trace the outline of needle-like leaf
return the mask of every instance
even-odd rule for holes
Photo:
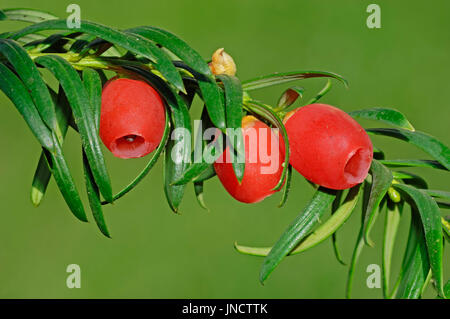
[[[395,290],[395,298],[404,299],[415,299],[420,298],[430,267],[427,254],[427,250],[425,241],[424,234],[419,215],[415,209],[413,209],[409,236],[397,286]]]
[[[392,173],[394,178],[397,180],[403,180],[404,184],[412,185],[418,188],[428,188],[427,182],[421,177],[419,175],[408,172],[400,171],[393,171]]]
[[[49,162],[52,173],[63,196],[70,209],[77,218],[83,221],[87,221],[86,215],[80,198],[72,177],[66,163],[59,143],[57,138],[47,127],[42,120],[28,92],[23,84],[15,75],[15,74],[2,64],[0,64],[0,87],[15,105],[18,110],[22,115],[34,134],[45,149],[46,160]]]
[[[242,124],[243,110],[243,92],[241,84],[238,78],[233,76],[223,74],[218,76],[218,79],[224,84],[225,98],[225,104],[227,132],[228,141],[230,142],[230,146],[229,151],[232,161],[233,168],[238,181],[241,182],[244,176],[245,164],[245,146],[241,128]]]
[[[394,184],[393,186],[402,193],[406,195],[407,199],[411,204],[416,209],[420,215],[425,236],[429,262],[439,293],[444,298],[443,287],[443,235],[439,208],[435,201],[426,193],[409,185],[399,184]]]
[[[126,31],[140,35],[161,45],[166,48],[172,52],[182,60],[190,67],[196,71],[203,74],[208,76],[212,76],[212,72],[207,64],[200,55],[199,53],[192,48],[185,42],[179,38],[175,35],[165,30],[156,27],[150,26],[143,26],[126,30]]]
[[[83,155],[83,165],[85,178],[86,188],[91,209],[94,219],[97,225],[100,230],[106,237],[110,238],[110,234],[107,227],[104,217],[101,203],[100,194],[98,187],[95,182],[93,175],[91,171],[87,157],[83,149],[82,151]]]
[[[329,72],[319,71],[294,71],[292,72],[276,73],[262,76],[252,79],[243,82],[243,86],[244,90],[248,91],[267,87],[279,84],[298,80],[302,79],[322,77],[327,77],[336,79],[342,82],[345,86],[349,86],[348,85],[347,81],[341,76],[337,74]]]
[[[31,200],[34,206],[38,206],[41,202],[46,191],[49,182],[51,177],[51,172],[46,160],[44,151],[42,152],[33,178],[31,192]],[[68,124],[71,117],[72,116],[71,111],[64,93],[60,86],[58,95],[50,89],[49,89],[55,104],[57,121],[58,126],[61,133],[62,138],[59,143],[63,143],[63,139],[65,138],[68,128]]]
[[[170,139],[164,152],[164,166],[163,170],[164,174],[164,189],[167,201],[171,209],[175,213],[179,213],[179,206],[183,197],[185,188],[186,185],[174,185],[173,182],[178,179],[183,172],[186,167],[186,163],[183,160],[184,156],[184,151],[176,151],[175,146],[177,144],[174,140]],[[177,142],[183,145],[183,137],[179,137],[182,138]],[[172,154],[175,154],[173,159]]]
[[[382,260],[383,288],[383,292],[384,298],[390,298],[390,282],[391,264],[397,232],[400,224],[400,219],[402,214],[403,208],[403,203],[395,204],[388,200],[387,206],[384,229],[383,246],[382,253],[383,257]]]
[[[59,140],[61,140],[61,133],[57,124],[57,122],[54,104],[49,91],[36,66],[27,53],[19,44],[12,40],[8,39],[0,39],[0,54],[4,56],[11,64],[29,92],[40,115],[49,128],[55,132]]]
[[[368,108],[370,109],[365,109],[349,112],[348,114],[354,118],[360,118],[372,120],[377,121],[412,131],[415,130],[411,123],[407,119],[404,114],[399,111],[395,109],[387,108]]]
[[[12,21],[19,21],[33,23],[37,23],[42,22],[48,20],[53,20],[59,18],[54,15],[50,13],[44,11],[32,9],[18,8],[8,8],[2,10],[5,18]]]
[[[64,91],[72,110],[74,119],[80,134],[84,150],[85,150],[93,175],[103,197],[109,202],[113,202],[113,197],[111,183],[102,152],[101,151],[99,138],[90,100],[85,88],[78,74],[72,66],[65,60],[60,57],[52,55],[37,57],[36,62],[42,65],[52,72],[58,80]]]
[[[83,166],[86,188],[90,207],[95,221],[102,234],[109,238],[110,238],[110,234],[106,224],[103,212],[99,189],[94,177],[85,151],[82,149]],[[86,89],[90,101],[91,111],[91,115],[94,119],[98,133],[99,126],[101,101],[101,96],[102,88],[100,76],[94,69],[83,69],[83,83]]]
[[[288,256],[294,255],[305,251],[316,246],[328,238],[334,233],[347,221],[354,209],[359,199],[359,195],[360,185],[357,185],[350,190],[344,202],[327,221],[320,225],[317,229],[302,240],[293,250],[288,253]],[[235,242],[235,247],[240,253],[257,256],[267,256],[273,248],[271,247],[252,247],[239,245]]]
[[[381,201],[386,194],[388,190],[391,185],[393,178],[391,171],[377,161],[377,160],[373,160],[370,170],[372,177],[372,184],[370,194],[370,196],[367,207],[367,211],[365,215],[364,228],[364,240],[366,244],[372,247],[375,246],[373,242],[370,238],[370,232],[374,224],[379,212],[378,207],[380,205]]]
[[[420,189],[422,191],[433,197],[438,198],[447,199],[445,200],[450,200],[450,192],[448,192],[440,190]]]
[[[290,191],[292,174],[292,166],[290,165],[289,164],[285,179],[285,182],[283,186],[282,192],[282,196],[279,204],[278,205],[279,208],[283,207],[287,201],[289,192]]]
[[[338,244],[337,235],[337,231],[335,231],[332,235],[332,243],[333,251],[338,262],[343,265],[345,266],[346,264],[341,255]],[[345,191],[342,190],[338,191],[335,199],[332,204],[331,214],[335,214],[337,210],[338,210],[342,203],[342,199],[344,192]]]
[[[72,213],[81,221],[87,221],[86,213],[85,213],[81,199],[77,190],[72,176],[66,162],[60,146],[55,136],[54,135],[55,149],[52,153],[51,151],[45,150],[44,151],[47,161],[59,189]]]
[[[434,168],[444,170],[448,170],[448,169],[437,161],[433,160],[411,159],[397,159],[393,160],[379,160],[380,163],[388,167],[396,168],[399,167],[421,167]]]
[[[198,202],[201,207],[206,210],[209,211],[204,201],[204,182],[202,181],[198,182],[193,182],[195,194]]]
[[[0,88],[13,103],[26,122],[37,139],[42,146],[50,150],[55,149],[51,132],[42,119],[28,91],[20,79],[7,67],[2,63],[0,63]]]
[[[90,104],[92,113],[94,118],[96,127],[97,127],[97,133],[99,129],[100,115],[101,105],[102,83],[99,73],[93,69],[87,68],[82,71],[83,83],[91,102]]]
[[[51,177],[51,172],[46,160],[44,152],[42,150],[35,173],[33,177],[32,185],[30,195],[31,200],[32,204],[36,207],[40,205],[44,196],[49,182]]]
[[[184,85],[180,75],[166,54],[151,41],[139,35],[124,32],[96,23],[82,20],[77,31],[91,34],[124,48],[136,54],[139,54],[155,63],[155,67],[160,71],[163,76],[179,90],[183,92],[185,91]],[[12,34],[10,38],[17,39],[24,35],[46,30],[63,30],[74,31],[67,24],[66,18],[58,20],[51,20],[31,25],[19,31]]]
[[[371,184],[366,180],[364,183],[363,188],[362,211],[361,220],[361,224],[359,232],[357,237],[350,264],[347,278],[346,293],[346,298],[351,298],[353,283],[354,275],[357,263],[360,255],[364,247],[364,236],[365,222],[368,218],[367,215],[370,211],[367,209],[371,192]],[[376,209],[381,210],[382,205],[378,205]]]
[[[369,134],[382,135],[396,138],[405,141],[414,145],[422,150],[427,153],[435,159],[447,169],[450,169],[450,149],[445,145],[441,142],[435,138],[427,134],[417,131],[412,132],[412,131],[401,129],[376,128],[372,129],[368,129],[366,130]]]
[[[286,256],[299,244],[301,240],[307,236],[310,231],[319,223],[321,218],[329,206],[333,201],[336,195],[335,191],[320,187],[311,200],[282,235],[272,248],[267,256],[264,260],[260,273],[260,281],[262,284],[283,259]]]

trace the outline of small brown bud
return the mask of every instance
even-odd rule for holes
[[[235,63],[233,59],[229,54],[224,51],[224,47],[216,50],[212,56],[212,60],[209,64],[211,70],[215,75],[224,74],[231,75],[235,75],[236,73],[236,67]]]

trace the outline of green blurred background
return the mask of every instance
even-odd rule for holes
[[[41,150],[12,104],[0,93],[0,146],[2,154],[0,158],[0,297],[9,298],[343,298],[348,268],[336,262],[330,240],[305,253],[286,259],[263,286],[257,281],[262,258],[240,255],[233,248],[234,241],[244,244],[271,245],[311,197],[313,191],[297,173],[294,178],[289,201],[284,209],[277,209],[279,194],[255,205],[240,204],[231,198],[216,179],[205,184],[206,200],[211,212],[203,211],[197,204],[191,186],[187,189],[180,216],[172,214],[164,199],[160,162],[139,187],[105,211],[112,239],[103,238],[93,222],[84,224],[76,220],[69,212],[53,181],[41,206],[35,210],[29,199],[30,182]],[[450,42],[448,37],[450,1],[376,1],[381,7],[382,29],[366,28],[366,8],[372,1],[299,0],[281,1],[230,0],[226,1],[116,1],[79,1],[82,18],[121,28],[143,25],[156,25],[176,33],[207,58],[217,47],[224,47],[237,61],[239,78],[245,79],[277,71],[304,70],[327,70],[342,74],[351,82],[348,90],[337,82],[323,101],[340,107],[347,111],[376,106],[395,107],[405,113],[417,129],[430,133],[449,145]],[[380,298],[382,289],[368,289],[366,267],[370,264],[381,264],[382,215],[374,229],[375,248],[364,249],[356,274],[353,296],[359,298]],[[146,159],[122,161],[107,155],[115,191],[127,183],[145,163]],[[62,17],[66,16],[67,1],[1,0],[0,7],[32,7],[52,12]],[[384,138],[375,138],[373,142],[387,150],[389,158],[426,158],[425,154],[411,146]],[[344,259],[349,262],[359,227],[359,208],[338,234]],[[79,138],[71,131],[64,150],[81,190],[83,184]],[[67,289],[66,284],[66,266],[73,263],[81,265],[82,289]],[[416,171],[427,176],[431,188],[448,190],[448,174],[422,169]],[[409,211],[404,216],[394,259],[395,276],[403,253],[409,220]],[[255,92],[254,96],[269,103],[275,103],[284,86]],[[324,80],[315,79],[297,83],[307,89],[306,100],[322,87]],[[22,28],[22,23],[0,22],[0,32]],[[450,274],[449,250],[447,246],[444,258],[446,280]],[[433,297],[434,293],[429,288],[425,296]],[[193,113],[198,114],[199,105],[195,105]]]

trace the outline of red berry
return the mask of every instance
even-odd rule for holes
[[[274,131],[265,124],[252,116],[245,116],[242,120],[242,127],[245,149],[245,169],[243,178],[240,184],[239,183],[233,169],[233,165],[231,161],[227,161],[230,157],[229,147],[227,147],[222,155],[218,158],[214,164],[215,170],[221,182],[230,195],[240,202],[249,203],[255,203],[260,201],[277,191],[272,190],[277,184],[281,176],[283,159],[279,147],[278,138]]]
[[[284,120],[290,144],[290,164],[309,181],[331,189],[346,189],[363,182],[367,175],[370,167],[373,155],[373,148],[370,138],[362,127],[344,111],[329,105],[321,104],[312,104],[297,109],[287,114]]]
[[[100,123],[99,133],[101,139],[105,145],[116,157],[123,158],[136,158],[144,156],[150,153],[158,147],[163,135],[165,124],[165,112],[164,103],[157,91],[144,81],[121,78],[117,79],[113,78],[105,84],[102,93],[102,97]]]

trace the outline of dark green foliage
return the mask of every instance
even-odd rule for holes
[[[269,74],[241,82],[236,76],[212,74],[206,59],[174,34],[154,26],[142,26],[122,31],[97,23],[82,21],[79,30],[70,29],[64,20],[42,11],[29,9],[0,9],[0,20],[13,20],[32,23],[23,29],[0,34],[0,89],[11,101],[22,116],[42,148],[32,185],[31,200],[36,207],[42,200],[52,176],[72,213],[81,221],[87,221],[84,207],[61,148],[70,126],[80,135],[82,143],[81,155],[89,204],[96,224],[105,236],[110,237],[102,206],[121,198],[140,183],[164,153],[164,191],[171,210],[178,213],[187,184],[192,183],[199,205],[206,209],[204,194],[205,182],[216,175],[212,164],[203,160],[192,162],[191,138],[183,135],[171,136],[178,128],[192,134],[190,108],[196,94],[204,104],[202,116],[203,124],[227,135],[226,128],[239,129],[243,117],[248,111],[281,133],[286,151],[282,175],[275,189],[281,191],[280,207],[286,203],[293,172],[289,162],[289,141],[282,119],[286,111],[298,101],[304,105],[316,102],[330,91],[332,79],[347,85],[347,81],[338,74],[321,71],[299,71]],[[235,246],[240,253],[265,257],[259,279],[263,283],[284,258],[307,250],[332,237],[336,258],[344,265],[337,246],[336,232],[352,214],[362,196],[361,224],[348,272],[347,297],[351,297],[351,288],[358,260],[364,245],[375,246],[369,235],[378,217],[385,216],[383,244],[383,293],[385,298],[420,298],[431,273],[439,297],[444,298],[449,295],[450,281],[446,283],[443,272],[443,238],[450,239],[450,224],[440,213],[440,208],[449,209],[450,193],[443,190],[429,190],[425,177],[396,169],[426,167],[447,174],[450,167],[450,149],[436,138],[415,130],[404,114],[394,109],[379,107],[349,112],[351,116],[395,127],[366,129],[369,134],[390,137],[414,145],[429,155],[432,159],[387,159],[382,148],[374,147],[374,160],[365,182],[347,191],[335,191],[313,185],[317,192],[272,247]],[[104,71],[113,71],[120,75],[140,78],[154,87],[163,98],[166,108],[166,122],[162,140],[139,175],[114,196],[98,136],[102,87],[107,80]],[[271,106],[251,98],[249,91],[309,78],[328,78],[325,85],[309,102],[302,101],[305,89],[295,85],[283,90],[276,106]],[[398,278],[395,284],[391,285],[391,264],[397,232],[406,204],[411,207],[412,215],[409,238]],[[216,143],[196,142],[196,147],[216,158],[222,153],[224,145],[219,138]],[[238,135],[231,142],[231,153],[239,158],[245,155],[244,140]],[[43,67],[48,69],[59,83],[59,91],[54,93],[40,71]],[[240,182],[244,176],[245,164],[233,161],[233,169]],[[47,30],[61,31],[51,35],[40,34]],[[328,219],[323,218],[331,205],[332,214]]]

